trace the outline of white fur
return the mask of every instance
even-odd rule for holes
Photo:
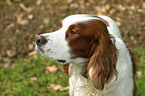
[[[70,55],[71,55],[69,52],[70,48],[68,47],[67,42],[65,39],[65,33],[69,26],[72,24],[79,22],[85,22],[92,19],[100,19],[93,16],[93,15],[78,14],[76,15],[72,15],[67,17],[62,21],[63,25],[61,29],[52,33],[41,34],[41,36],[44,36],[48,41],[45,45],[39,46],[36,45],[36,50],[40,51],[41,54],[45,56],[54,60],[61,59],[63,59],[67,61],[67,63],[71,63],[69,67],[69,71],[70,77],[69,81],[70,87],[70,92],[69,90],[70,96],[133,96],[132,92],[133,90],[134,83],[133,79],[132,66],[131,57],[129,52],[126,46],[122,40],[120,39],[123,37],[121,37],[119,29],[114,21],[110,18],[106,16],[98,16],[100,17],[108,22],[109,22],[109,26],[107,28],[109,32],[115,39],[115,45],[118,50],[119,55],[118,58],[117,65],[116,67],[118,72],[118,76],[117,81],[115,75],[114,78],[107,84],[105,84],[105,86],[103,90],[98,90],[94,88],[92,81],[91,81],[89,77],[88,79],[84,78],[81,74],[84,63],[87,59],[82,58],[70,59]],[[42,49],[45,52],[41,52]],[[92,74],[90,70],[89,74]]]

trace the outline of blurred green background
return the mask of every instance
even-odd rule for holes
[[[34,46],[35,48],[35,36],[40,33],[51,32],[59,29],[60,25],[61,19],[69,15],[74,14],[84,14],[105,15],[109,16],[115,20],[120,29],[122,33],[123,39],[129,47],[134,53],[137,60],[137,64],[136,81],[138,89],[137,96],[145,96],[145,82],[144,84],[145,78],[145,10],[145,1],[143,0],[82,0],[0,0],[0,96],[61,96],[68,96],[68,77],[62,71],[61,65],[54,61],[48,60],[47,58],[43,57],[35,51]]]

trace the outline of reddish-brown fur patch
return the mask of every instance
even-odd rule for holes
[[[68,70],[69,64],[65,64],[63,65],[62,66],[63,72],[68,75],[69,75],[68,71],[70,70]]]

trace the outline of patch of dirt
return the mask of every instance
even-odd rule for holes
[[[30,52],[34,50],[35,36],[38,34],[46,32],[50,32],[58,29],[59,28],[60,20],[66,16],[70,15],[71,14],[79,14],[83,13],[84,14],[105,15],[109,16],[115,20],[120,28],[123,38],[128,45],[130,46],[134,46],[145,45],[145,1],[143,0],[101,0],[103,1],[97,0],[10,0],[2,1],[0,0],[0,52],[0,56],[7,57],[15,58],[16,57],[21,57],[25,56]]]

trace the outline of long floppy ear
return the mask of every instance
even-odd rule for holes
[[[103,22],[99,22],[99,26],[97,23],[96,29],[97,27],[95,34],[95,36],[91,43],[92,48],[91,53],[92,55],[89,62],[88,69],[88,73],[94,85],[94,87],[100,90],[103,90],[104,86],[113,76],[117,74],[116,66],[117,60],[117,50],[115,46],[112,42],[106,26]]]

